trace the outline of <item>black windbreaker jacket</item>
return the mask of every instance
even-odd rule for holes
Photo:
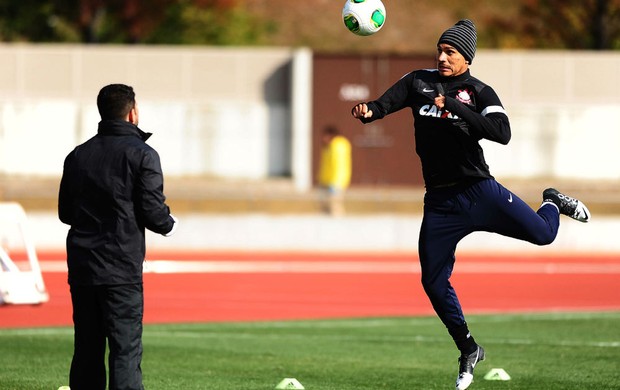
[[[123,120],[105,120],[100,122],[97,135],[73,150],[65,159],[63,174],[60,185],[58,211],[60,220],[70,226],[66,244],[70,285],[111,285],[142,283],[142,270],[145,253],[145,228],[157,233],[168,234],[175,224],[163,195],[163,178],[159,156],[156,151],[144,142],[151,134],[142,131],[136,126]]]
[[[511,137],[509,120],[498,96],[490,86],[471,76],[469,71],[455,77],[441,77],[437,70],[418,70],[407,74],[386,91],[379,99],[367,103],[369,110],[373,110],[373,117],[361,121],[365,123],[373,121],[404,108],[408,107],[413,111],[415,129],[416,151],[421,160],[424,178],[427,189],[450,186],[484,178],[492,178],[479,142],[482,138],[507,145]],[[440,110],[434,104],[434,98],[441,93],[446,97],[444,110]]]

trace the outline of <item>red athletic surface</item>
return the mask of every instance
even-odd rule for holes
[[[385,273],[223,273],[145,274],[145,323],[271,320],[362,317],[432,315],[433,311],[421,287],[419,272]],[[490,257],[459,255],[452,280],[466,314],[548,311],[589,311],[620,310],[620,256],[584,256],[570,255],[520,256],[516,254]],[[49,302],[39,305],[0,305],[0,328],[71,325],[71,306],[66,272],[44,272],[43,277],[50,296]],[[149,258],[213,261],[322,261],[352,262],[385,261],[417,264],[416,254],[375,254],[193,253],[157,253]],[[612,271],[589,271],[584,273],[524,272],[497,272],[482,269],[459,273],[459,266],[481,262],[491,264],[502,264],[589,265],[611,266]],[[42,254],[40,258],[63,259],[57,254]]]

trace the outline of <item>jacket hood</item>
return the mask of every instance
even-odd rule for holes
[[[103,120],[99,122],[97,134],[99,135],[106,136],[115,136],[134,135],[145,141],[153,134],[151,133],[145,132],[140,129],[135,125],[129,122],[122,120]]]

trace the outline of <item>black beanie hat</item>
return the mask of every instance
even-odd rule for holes
[[[456,48],[471,65],[476,52],[477,36],[475,25],[470,19],[462,19],[453,26],[446,30],[441,36],[438,41],[438,45],[442,43],[448,44]]]

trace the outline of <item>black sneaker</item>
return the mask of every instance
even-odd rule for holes
[[[557,206],[561,214],[563,214],[581,222],[588,222],[590,219],[590,213],[586,206],[579,200],[565,195],[553,188],[549,188],[543,191],[543,202],[552,202]]]
[[[456,390],[464,390],[468,388],[473,381],[473,375],[474,369],[478,362],[485,360],[485,354],[484,350],[481,346],[477,346],[477,350],[472,353],[467,355],[463,354],[458,358],[459,364],[459,373],[458,377],[456,381]]]

